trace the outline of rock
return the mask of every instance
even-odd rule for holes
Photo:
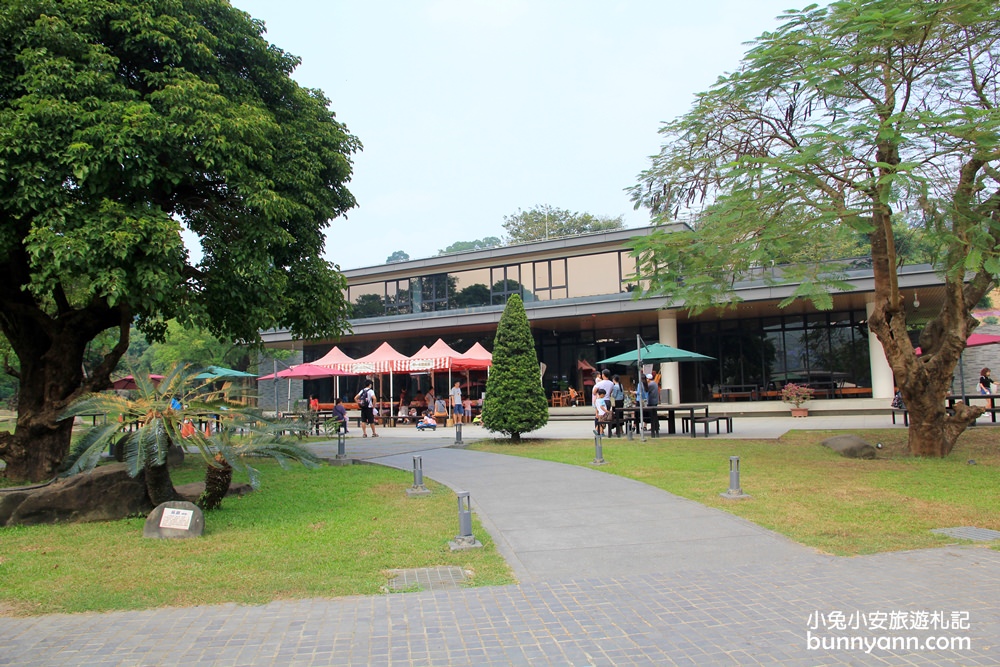
[[[826,439],[820,443],[845,457],[851,458],[872,459],[876,459],[876,450],[873,446],[857,436],[851,435],[839,435]]]
[[[46,485],[5,489],[0,489],[0,526],[31,525],[65,522],[87,522],[116,520],[132,516],[147,514],[152,508],[141,476],[134,478],[129,477],[123,464],[112,464],[97,467],[92,471],[57,480]]]
[[[202,512],[195,504],[185,501],[169,501],[160,504],[150,513],[144,525],[143,537],[166,539],[199,537],[203,534],[204,526],[204,517]]]

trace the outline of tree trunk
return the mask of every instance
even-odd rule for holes
[[[947,276],[945,280],[945,299],[940,313],[927,323],[920,336],[921,356],[917,357],[907,331],[904,303],[897,289],[895,298],[876,280],[876,292],[887,296],[877,299],[869,320],[869,326],[882,344],[897,385],[909,412],[908,442],[910,451],[914,456],[943,457],[951,452],[959,436],[983,412],[983,408],[957,404],[952,415],[947,414],[945,404],[954,372],[968,336],[977,324],[967,313],[971,295],[978,299],[983,286],[977,285],[968,288],[960,281]]]
[[[178,500],[182,499],[175,489],[170,476],[167,463],[157,465],[147,465],[144,470],[144,480],[149,498],[153,505],[157,506],[164,502]]]
[[[983,407],[972,407],[960,402],[956,404],[953,415],[947,414],[943,398],[940,394],[925,393],[919,392],[914,394],[911,387],[911,399],[907,400],[904,393],[904,399],[909,415],[908,443],[911,453],[916,456],[935,457],[944,457],[951,453],[958,438],[966,429],[970,423],[983,413]]]
[[[67,310],[62,316],[53,317],[24,303],[11,303],[6,292],[0,289],[0,307],[9,311],[0,315],[0,329],[7,338],[19,361],[19,385],[18,417],[14,432],[0,434],[0,457],[7,465],[3,475],[10,479],[35,482],[47,480],[56,475],[70,447],[72,420],[58,421],[59,416],[74,399],[82,394],[103,389],[109,384],[109,376],[128,347],[130,318],[126,308],[111,308],[97,304],[82,310]],[[82,367],[86,346],[99,332],[118,325],[119,341],[89,378],[84,378]],[[65,301],[58,294],[53,297],[58,302]]]
[[[199,498],[197,504],[205,511],[217,509],[221,506],[223,500],[229,490],[233,474],[233,469],[225,460],[216,455],[215,460],[220,467],[208,465],[206,471],[204,492]]]

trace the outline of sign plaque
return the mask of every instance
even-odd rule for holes
[[[172,528],[186,530],[190,528],[194,512],[190,510],[171,508],[165,508],[159,524],[160,528]]]

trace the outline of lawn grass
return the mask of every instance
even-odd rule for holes
[[[730,512],[832,555],[854,555],[938,546],[957,540],[929,532],[933,528],[968,526],[1000,530],[1000,449],[996,445],[1000,432],[990,427],[975,427],[962,435],[954,452],[946,459],[918,459],[908,455],[905,430],[853,432],[869,442],[884,444],[876,460],[845,459],[819,444],[824,438],[844,432],[796,431],[776,440],[693,439],[688,437],[637,441],[604,438],[602,471],[638,480],[692,500]],[[476,450],[518,455],[585,466],[595,458],[593,440],[563,441],[526,441],[522,444],[475,443]],[[741,486],[752,498],[732,501],[719,496],[729,488],[729,456],[740,456]]]
[[[162,540],[142,538],[143,517],[102,523],[0,528],[0,615],[28,615],[45,613],[125,610],[224,603],[262,604],[277,599],[378,594],[387,583],[389,569],[456,565],[472,572],[471,585],[509,584],[515,579],[474,515],[474,533],[485,547],[452,553],[447,543],[459,532],[455,495],[446,488],[429,481],[430,496],[409,499],[404,492],[412,483],[411,473],[370,465],[283,470],[273,463],[261,461],[262,489],[241,498],[227,497],[221,509],[206,514],[206,531],[200,539]],[[173,477],[176,485],[201,479],[204,468],[193,456]]]

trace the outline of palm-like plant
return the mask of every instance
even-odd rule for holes
[[[301,426],[259,418],[252,421],[227,421],[207,440],[213,453],[206,470],[205,489],[197,504],[204,510],[217,509],[228,491],[235,471],[247,475],[251,488],[259,488],[259,471],[251,465],[254,459],[267,458],[276,460],[282,468],[288,469],[290,462],[297,462],[309,468],[320,466],[320,459],[296,442],[295,437],[284,435],[290,426],[296,430]]]
[[[89,428],[75,441],[67,458],[65,476],[92,469],[99,461],[103,451],[112,447],[121,452],[128,472],[133,477],[143,473],[148,496],[154,505],[179,498],[170,478],[167,462],[168,450],[174,446],[193,447],[207,462],[210,470],[226,465],[255,475],[257,471],[241,462],[253,448],[261,455],[278,458],[279,462],[297,458],[306,461],[311,455],[303,450],[293,454],[286,443],[281,442],[280,429],[306,430],[306,425],[288,423],[263,427],[264,422],[255,410],[229,401],[224,391],[213,389],[213,382],[193,379],[198,371],[183,364],[176,364],[156,386],[146,377],[136,377],[137,388],[128,398],[112,393],[91,394],[75,401],[62,415],[63,419],[90,413],[120,414],[119,420]],[[209,423],[219,421],[223,431],[213,436],[195,428],[183,433],[186,424]],[[230,432],[238,425],[252,434],[247,445],[234,446]],[[272,444],[265,445],[269,437]]]

